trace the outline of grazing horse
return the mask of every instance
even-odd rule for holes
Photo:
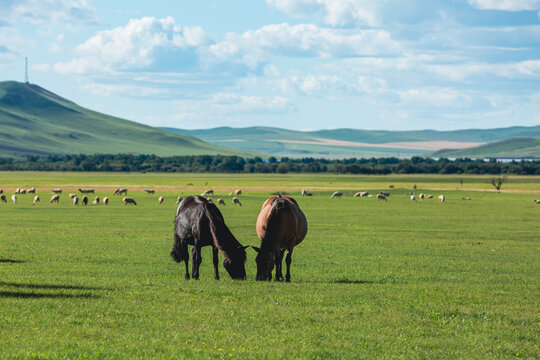
[[[200,196],[193,195],[187,197],[181,201],[177,209],[175,223],[174,243],[171,255],[176,262],[185,262],[186,273],[184,278],[189,279],[188,264],[189,259],[188,250],[188,245],[192,245],[192,275],[193,279],[199,279],[199,268],[202,260],[201,255],[201,246],[212,246],[213,250],[214,278],[219,281],[218,264],[218,251],[223,252],[224,258],[223,265],[232,279],[246,279],[245,264],[247,246],[243,246],[239,243],[226,225],[221,213],[214,203]]]
[[[272,272],[275,263],[276,271],[275,277],[276,281],[283,281],[282,268],[282,262],[285,251],[287,249],[286,263],[287,267],[286,276],[286,281],[290,283],[290,271],[291,259],[294,246],[298,245],[305,237],[307,233],[307,221],[305,215],[300,209],[297,202],[291,197],[283,195],[279,195],[267,199],[263,205],[258,217],[256,225],[257,234],[261,241],[260,248],[253,247],[258,253],[256,258],[257,268],[257,273],[256,280],[271,280]]]

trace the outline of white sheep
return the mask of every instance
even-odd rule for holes
[[[344,194],[341,192],[337,191],[333,193],[331,197],[331,199],[334,199],[335,197],[342,198],[340,197]]]
[[[40,202],[40,198],[37,194],[34,198],[33,202],[33,206],[34,205],[39,202]]]
[[[417,201],[415,195],[411,195],[410,198],[411,202],[412,202],[416,203]]]
[[[50,203],[57,202],[55,203],[59,203],[60,196],[57,194],[56,194],[52,196],[50,200]]]
[[[438,199],[441,203],[445,201],[445,197],[444,195],[440,195],[439,194]]]
[[[242,205],[238,197],[233,197],[232,200],[234,205],[238,205],[242,206]]]
[[[162,204],[164,200],[163,196],[160,196],[158,199],[158,203],[161,205]]]

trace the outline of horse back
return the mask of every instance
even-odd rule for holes
[[[256,226],[258,237],[263,241],[271,241],[273,245],[283,249],[287,248],[290,249],[303,241],[307,233],[307,220],[305,216],[294,199],[287,196],[282,196],[280,201],[278,197],[273,197],[265,201],[258,217]]]

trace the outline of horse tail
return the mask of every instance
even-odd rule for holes
[[[173,259],[174,260],[179,263],[188,259],[188,251],[187,244],[186,242],[181,240],[179,236],[177,234],[175,229],[174,239],[174,243],[173,248],[170,254]]]

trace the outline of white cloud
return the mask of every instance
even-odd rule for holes
[[[12,23],[16,21],[23,20],[37,25],[48,24],[52,23],[72,26],[89,25],[94,25],[98,23],[97,17],[95,9],[89,5],[87,0],[19,0],[15,1],[8,1],[3,7],[1,17]]]
[[[484,10],[493,10],[512,11],[535,10],[540,10],[540,0],[468,0],[469,4],[476,8]]]
[[[197,51],[200,46],[208,44],[210,40],[207,34],[199,27],[184,27],[177,25],[172,17],[157,19],[152,16],[139,19],[131,19],[126,26],[120,27],[110,30],[101,31],[77,47],[76,52],[80,57],[66,63],[59,63],[55,65],[55,70],[61,73],[71,73],[80,74],[106,71],[104,72],[147,69],[153,66],[159,65],[160,70],[166,70],[190,67],[199,60]]]
[[[378,5],[377,1],[355,0],[267,0],[268,4],[280,10],[293,17],[311,17],[316,16],[322,18],[324,24],[332,26],[349,26],[359,24],[363,24],[371,26],[375,26],[378,22],[374,11]]]
[[[273,56],[338,58],[390,54],[397,53],[400,49],[399,44],[391,38],[390,33],[380,30],[350,30],[322,28],[312,24],[306,24],[290,25],[286,23],[268,25],[254,31],[247,31],[240,35],[231,33],[227,35],[224,41],[210,46],[210,52],[216,59],[239,58],[244,62],[253,66],[263,59]]]
[[[423,88],[419,89],[412,89],[404,91],[397,91],[402,102],[407,105],[420,105],[423,107],[429,106],[434,107],[463,107],[472,103],[472,98],[468,95],[462,93],[464,92],[446,88]]]
[[[295,75],[278,79],[277,81],[282,91],[287,94],[299,94],[309,96],[332,98],[343,95],[351,95],[359,93],[361,89],[359,85],[354,83],[350,83],[340,77],[333,75],[317,75],[310,74],[303,76],[299,75]]]

